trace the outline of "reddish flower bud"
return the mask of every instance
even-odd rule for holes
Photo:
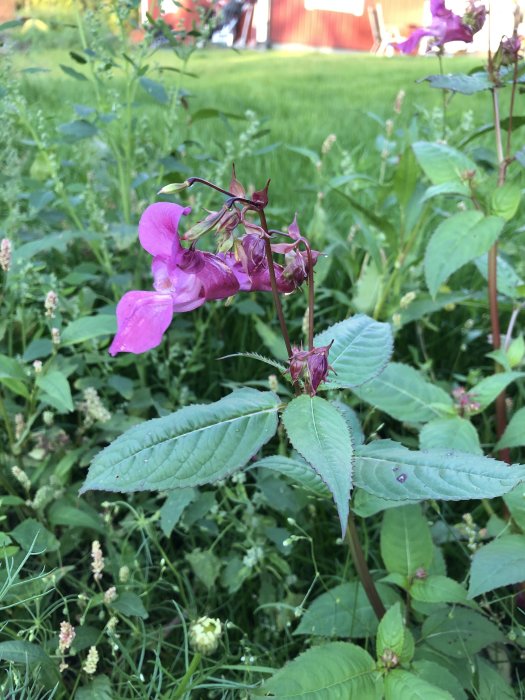
[[[262,210],[267,206],[268,202],[268,191],[270,180],[268,180],[265,186],[262,190],[256,191],[253,194],[251,198],[254,203],[258,205]]]
[[[290,365],[288,370],[294,383],[302,381],[307,392],[312,396],[316,394],[320,383],[326,380],[327,375],[330,370],[334,371],[328,362],[328,354],[333,342],[328,345],[306,351],[296,347],[292,347],[292,355],[290,359]]]
[[[245,198],[246,194],[245,190],[242,184],[237,180],[236,175],[235,166],[236,165],[232,164],[232,177],[230,182],[229,191],[237,197]]]

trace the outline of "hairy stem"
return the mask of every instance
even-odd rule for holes
[[[350,513],[347,526],[346,537],[355,567],[360,580],[371,605],[378,619],[381,620],[386,611],[377,591],[374,580],[372,578],[360,543],[353,513]]]
[[[313,263],[313,259],[310,247],[311,246],[307,245],[308,267],[308,339],[309,351],[313,350],[314,346],[314,284]]]

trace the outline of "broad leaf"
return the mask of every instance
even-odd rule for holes
[[[58,127],[58,131],[69,141],[76,141],[94,136],[98,131],[97,127],[92,123],[84,119],[80,119],[67,123],[63,124]]]
[[[135,593],[131,591],[124,591],[119,593],[115,601],[112,603],[112,607],[125,616],[138,617],[142,619],[148,619],[148,613],[140,597]]]
[[[518,583],[525,580],[525,536],[518,534],[513,535],[505,535],[485,545],[476,551],[473,557],[470,575],[470,582],[468,594],[469,598],[473,598],[477,596],[500,587]]]
[[[525,478],[525,465],[515,465],[511,466],[491,458],[448,450],[412,451],[392,440],[378,440],[364,446],[357,446],[354,474],[354,484],[372,494],[384,499],[417,502],[425,499],[460,500],[491,498],[505,494]]]
[[[169,98],[164,86],[160,83],[149,78],[143,76],[139,78],[139,82],[141,86],[147,94],[151,96],[155,101],[161,104],[166,104],[169,102]]]
[[[4,385],[13,392],[26,398],[29,398],[29,392],[26,386],[27,377],[22,367],[17,360],[8,356],[0,354],[0,384]]]
[[[410,588],[410,594],[413,600],[428,603],[453,603],[468,604],[467,597],[467,591],[462,585],[455,580],[442,575],[431,575],[421,579],[415,578]]]
[[[473,387],[469,389],[469,393],[476,402],[480,404],[479,411],[482,411],[491,404],[506,387],[514,381],[525,376],[525,372],[502,372],[485,378]]]
[[[368,517],[384,510],[391,508],[396,508],[400,505],[399,500],[393,500],[381,498],[371,494],[363,489],[359,488],[354,490],[353,497],[352,509],[355,514],[361,517]]]
[[[471,422],[458,416],[452,416],[449,418],[439,418],[431,421],[424,426],[420,434],[420,448],[424,450],[440,448],[451,448],[459,451],[482,455],[483,451],[480,444],[478,434]]]
[[[322,387],[327,389],[337,387],[349,388],[361,385],[380,374],[389,361],[392,354],[393,344],[391,329],[389,324],[377,322],[365,315],[359,314],[330,327],[315,337],[314,342],[316,347],[326,345],[334,341],[329,353],[329,362],[337,374],[329,373],[327,380]]]
[[[44,650],[39,644],[29,642],[21,640],[14,640],[10,641],[5,641],[0,643],[0,660],[9,662],[33,668],[37,665],[48,666],[52,666],[53,662]]]
[[[398,657],[402,654],[405,636],[405,629],[403,621],[400,603],[396,603],[384,615],[379,624],[376,641],[376,654],[379,661],[385,653],[392,652]]]
[[[365,438],[359,418],[354,410],[344,402],[339,400],[335,400],[330,402],[340,411],[348,425],[351,433],[354,445],[363,444],[365,440]]]
[[[462,190],[464,194],[468,194],[468,186],[465,180],[465,174],[470,171],[476,173],[478,172],[478,168],[475,163],[461,152],[447,145],[433,142],[427,142],[421,141],[413,144],[413,150],[420,165],[434,186],[455,181],[462,184]]]
[[[263,685],[263,690],[272,698],[279,700],[331,700],[335,698],[359,698],[359,700],[379,700],[382,696],[382,685],[380,676],[375,667],[375,660],[363,649],[353,644],[341,642],[332,642],[321,646],[312,648],[303,653],[280,670]]]
[[[510,512],[511,515],[516,524],[520,527],[523,532],[525,532],[525,483],[522,482],[516,486],[513,490],[504,495],[503,499]]]
[[[521,187],[514,183],[507,182],[493,190],[490,202],[492,214],[502,218],[506,221],[512,220],[519,207],[521,199]]]
[[[317,472],[313,470],[311,465],[303,459],[294,459],[283,456],[277,455],[276,456],[266,457],[250,465],[250,469],[261,468],[269,469],[279,473],[298,483],[304,488],[314,492],[317,496],[325,497],[330,495],[329,491],[322,479]]]
[[[271,392],[261,392],[254,389],[241,389],[212,404],[185,407],[168,416],[144,422],[127,431],[95,457],[81,491],[100,490],[128,492],[143,490],[159,490],[188,487],[215,481],[241,468],[273,435],[277,427],[277,413],[280,403],[278,397]]]
[[[327,401],[319,397],[302,395],[290,402],[283,414],[283,422],[288,436],[294,447],[313,467],[325,483],[334,497],[344,535],[348,518],[350,493],[352,486],[353,445],[349,429],[340,412]]]
[[[116,330],[116,320],[114,315],[102,314],[78,319],[70,323],[65,329],[61,335],[61,345],[71,345],[93,339],[102,336],[115,334]]]
[[[380,544],[381,554],[387,571],[411,577],[420,569],[427,571],[432,561],[433,555],[432,540],[429,527],[419,505],[408,505],[385,511],[381,531]]]
[[[431,615],[424,621],[422,629],[422,637],[428,645],[448,656],[455,658],[464,658],[474,654],[487,646],[496,642],[505,642],[505,637],[496,625],[480,614],[465,608],[457,607],[453,609],[444,608],[437,611]]]
[[[52,370],[37,376],[36,383],[42,393],[39,398],[46,403],[52,406],[58,411],[62,413],[74,411],[74,407],[69,382],[63,373],[57,370]]]
[[[390,363],[382,373],[364,386],[353,390],[358,397],[399,420],[410,422],[426,422],[443,415],[443,407],[453,407],[452,399],[446,392],[426,381],[419,372],[408,365],[397,363]]]
[[[454,700],[468,700],[467,696],[457,678],[445,667],[436,662],[425,659],[421,659],[414,662],[412,668],[415,675],[431,684],[449,692],[453,696]]]
[[[431,684],[419,677],[407,671],[399,669],[395,669],[386,675],[384,688],[385,696],[385,700],[454,700],[453,696],[447,691],[439,688]]]
[[[520,289],[525,283],[512,266],[502,255],[497,255],[497,286],[498,292],[512,298],[522,296]],[[474,261],[477,269],[487,282],[488,279],[488,254],[484,254]]]
[[[431,87],[448,90],[468,95],[481,91],[493,89],[494,85],[487,72],[483,71],[478,73],[470,74],[461,74],[457,73],[451,74],[437,74],[428,76],[422,80],[429,81]]]
[[[169,537],[173,529],[179,520],[187,505],[193,501],[197,495],[197,491],[192,487],[188,488],[176,489],[169,493],[163,505],[160,510],[160,524],[162,531],[166,537]]]
[[[363,638],[373,636],[376,632],[378,624],[377,617],[360,582],[353,581],[338,586],[322,594],[312,602],[304,614],[294,634],[299,635],[351,638]],[[399,598],[397,594],[391,587],[379,582],[376,586],[379,595],[386,608],[395,603]]]
[[[78,689],[74,697],[74,700],[114,700],[114,697],[110,679],[104,675],[95,676],[92,681]]]
[[[494,216],[484,217],[482,213],[476,210],[470,210],[457,213],[441,222],[432,236],[426,249],[424,263],[426,280],[430,293],[434,297],[441,286],[453,272],[487,252],[497,240],[504,226],[504,219]]]
[[[501,438],[496,446],[496,450],[500,450],[505,448],[509,448],[525,446],[525,406],[514,413]]]
[[[516,695],[512,687],[508,684],[499,670],[491,665],[488,661],[479,656],[476,658],[477,682],[477,700],[516,700]]]

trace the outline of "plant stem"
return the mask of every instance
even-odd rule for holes
[[[512,124],[516,91],[517,86],[518,74],[518,61],[516,60],[514,64],[514,70],[512,86],[510,103],[509,110],[509,120],[507,134],[506,155],[508,161],[511,157]]]
[[[444,142],[446,138],[446,125],[447,103],[447,89],[442,89],[443,108],[442,131],[442,138]],[[438,57],[440,70],[440,74],[444,75],[443,61],[442,48],[439,50]]]
[[[308,339],[309,351],[313,350],[314,346],[314,292],[313,258],[309,244],[307,245],[308,267]]]
[[[202,659],[202,655],[200,653],[196,653],[187,669],[185,674],[181,680],[176,690],[172,696],[172,700],[177,700],[182,697],[193,675],[199,666]]]
[[[377,591],[374,580],[372,578],[360,543],[353,513],[349,514],[347,526],[346,537],[356,570],[371,605],[378,619],[381,620],[386,611]]]

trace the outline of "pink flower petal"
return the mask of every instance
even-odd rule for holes
[[[191,207],[183,207],[174,203],[160,202],[151,205],[144,211],[139,223],[139,239],[143,248],[152,255],[169,257],[181,248],[178,233],[178,227],[181,217],[191,212]]]
[[[125,294],[117,305],[116,313],[118,329],[109,349],[109,353],[113,356],[120,352],[128,352],[139,354],[151,349],[160,344],[164,333],[170,324],[173,316],[173,302],[170,294],[161,294],[156,292],[132,291]]]
[[[152,272],[154,279],[154,286],[158,293],[171,295],[173,306],[173,312],[185,312],[190,311],[202,305],[206,300],[204,284],[195,273],[188,273],[183,270],[177,265],[162,257],[155,257],[152,263]]]

